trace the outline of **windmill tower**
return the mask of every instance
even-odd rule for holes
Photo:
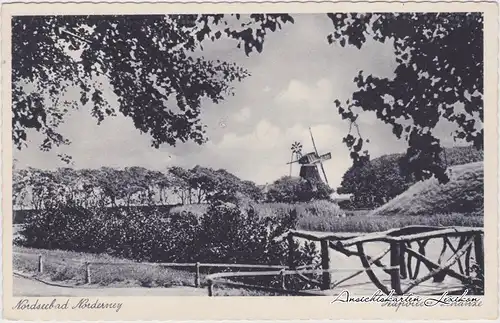
[[[331,159],[331,153],[328,153],[320,155],[317,150],[312,132],[310,128],[309,129],[314,150],[314,151],[304,155],[300,154],[299,156],[296,155],[297,159],[293,161],[293,152],[292,155],[292,161],[286,164],[297,163],[301,165],[300,172],[299,176],[306,180],[315,188],[317,183],[323,181],[320,175],[319,168],[320,168],[323,174],[325,183],[329,185],[325,170],[322,162]],[[292,144],[292,152],[294,147]]]

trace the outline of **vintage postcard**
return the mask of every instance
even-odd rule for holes
[[[2,138],[3,304],[5,319],[33,320],[247,320],[368,319],[389,320],[496,319],[498,315],[498,126],[498,5],[494,2],[342,2],[178,3],[14,3],[2,5]]]

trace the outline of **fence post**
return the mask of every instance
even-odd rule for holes
[[[329,270],[330,268],[330,263],[329,250],[328,241],[327,239],[323,239],[320,241],[321,245],[321,259],[322,269],[325,270]],[[331,282],[331,277],[330,272],[324,271],[322,274],[322,281],[321,288],[322,290],[326,290],[330,288]]]
[[[400,276],[400,270],[401,266],[400,259],[401,261],[400,252],[400,242],[391,242],[390,247],[390,261],[391,271],[391,287],[396,294],[402,294]]]
[[[288,246],[288,266],[291,270],[293,267],[293,241],[294,243],[293,235],[290,233],[289,232],[287,236]]]
[[[213,296],[213,282],[210,278],[208,281],[208,296],[211,297]]]
[[[86,269],[85,267],[85,281],[87,284],[91,284],[91,275],[90,264],[91,263],[87,262],[85,264]]]
[[[481,270],[483,275],[484,275],[484,252],[483,239],[483,235],[479,233],[474,235],[474,250],[476,261]]]
[[[198,262],[196,262],[195,269],[195,287],[197,287],[197,289],[200,285],[200,263]]]
[[[406,263],[405,259],[406,247],[404,243],[401,243],[400,246],[400,262],[399,260],[400,267],[399,272],[400,270],[400,276],[403,280],[404,279],[408,278],[408,276],[406,268]]]
[[[40,254],[38,257],[38,271],[39,273],[43,273],[43,256]]]
[[[280,272],[281,288],[285,290],[286,289],[286,285],[285,278],[286,278],[285,273],[285,269],[282,269]]]

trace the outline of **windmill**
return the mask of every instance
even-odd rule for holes
[[[296,155],[297,159],[293,161],[293,154],[295,142],[292,146],[292,161],[286,164],[290,164],[297,163],[301,165],[300,171],[299,175],[310,183],[313,187],[317,186],[314,184],[322,181],[318,168],[321,168],[326,184],[328,185],[328,181],[325,170],[322,162],[331,159],[331,153],[320,155],[317,150],[311,128],[308,129],[310,133],[312,142],[314,148],[314,152],[311,152],[304,155],[300,154]],[[299,148],[302,148],[301,144]]]

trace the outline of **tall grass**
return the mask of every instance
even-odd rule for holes
[[[281,216],[282,215],[287,214],[294,210],[297,212],[298,217],[307,217],[311,215],[326,217],[335,217],[343,215],[344,213],[336,203],[323,200],[319,200],[315,201],[289,204],[291,203],[251,203],[245,207],[252,208],[256,211],[257,215],[261,218]],[[200,217],[207,212],[208,206],[207,204],[190,204],[186,205],[176,206],[170,210],[170,215],[177,215],[188,214],[190,213],[196,216]]]
[[[484,227],[484,217],[460,214],[435,214],[437,215],[405,216],[369,216],[359,215],[343,217],[335,217],[320,215],[311,215],[299,218],[298,225],[298,229],[316,231],[339,232],[372,232],[383,231],[394,228],[403,227],[411,225],[446,226],[459,226]]]
[[[206,213],[208,209],[209,204],[184,204],[186,205],[181,205],[172,207],[169,212],[169,215],[182,215],[188,213],[190,213],[198,217],[200,217]]]
[[[365,216],[371,211],[367,210],[355,211],[342,210],[337,204],[327,201],[319,200],[310,202],[290,204],[286,203],[264,203],[251,205],[255,210],[259,217],[274,217],[283,215],[296,210],[298,218],[297,229],[317,231],[340,232],[374,232],[387,230],[393,228],[411,225],[448,226],[467,226],[480,227],[484,225],[484,220],[482,215],[479,216],[475,213],[472,215],[460,213],[421,215],[397,215],[391,214],[387,215]],[[194,204],[190,205],[176,206],[171,209],[171,214],[176,214],[191,213],[200,217],[207,211],[208,205],[202,204]]]

